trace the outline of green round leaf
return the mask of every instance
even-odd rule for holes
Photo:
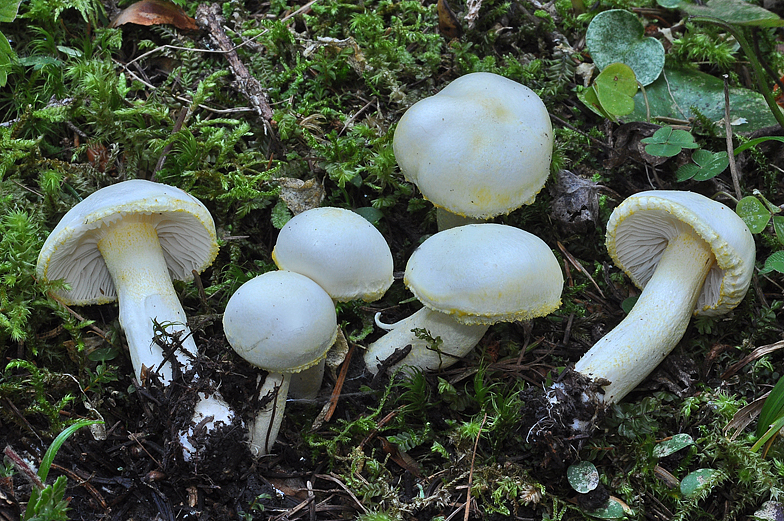
[[[773,225],[776,236],[778,240],[782,244],[784,244],[784,216],[773,216]]]
[[[656,445],[653,450],[653,456],[657,458],[662,458],[670,455],[694,443],[693,439],[690,435],[683,433],[679,433],[664,441]]]
[[[736,206],[736,212],[746,224],[752,234],[758,234],[764,230],[771,218],[771,214],[759,199],[753,196],[748,196],[741,199]]]
[[[724,118],[725,105],[723,79],[698,71],[673,69],[668,66],[659,78],[645,89],[645,97],[641,91],[635,95],[635,112],[624,118],[624,122],[635,121],[648,121],[648,110],[652,118],[666,118],[687,119],[699,116],[703,116],[715,122]],[[742,119],[744,123],[732,126],[734,131],[751,132],[760,128],[777,124],[774,116],[760,93],[744,88],[730,87],[730,104],[733,118]]]
[[[586,34],[586,45],[597,67],[601,70],[614,63],[623,63],[629,66],[634,72],[638,81],[643,85],[648,85],[657,79],[664,67],[665,53],[663,45],[656,39],[644,36],[644,28],[637,16],[628,11],[620,9],[615,9],[602,12],[591,21]]]
[[[594,465],[586,460],[577,464],[571,465],[567,470],[567,477],[569,482],[573,489],[580,493],[587,493],[595,489],[599,483],[599,475],[598,471]]]
[[[763,275],[773,271],[784,273],[784,251],[777,251],[770,255],[766,260],[764,266],[758,274]]]
[[[712,178],[722,173],[729,165],[728,155],[726,151],[714,153],[703,149],[698,149],[693,156],[693,160],[700,166],[699,170],[693,178],[698,181],[704,181]]]
[[[590,109],[594,113],[601,117],[613,120],[615,119],[612,115],[608,114],[602,107],[597,96],[595,86],[591,86],[591,87],[578,92],[577,95],[578,99]]]
[[[674,129],[669,126],[664,126],[656,131],[651,137],[642,139],[640,142],[646,145],[645,150],[649,155],[665,157],[672,157],[681,152],[683,148],[693,149],[699,147],[694,141],[693,135],[687,131],[679,129]]]
[[[594,83],[598,100],[604,110],[615,116],[622,116],[631,113],[634,109],[634,95],[637,91],[637,81],[634,72],[629,66],[622,63],[615,63],[608,66],[599,74]]]
[[[696,497],[708,493],[715,483],[715,478],[719,477],[720,471],[714,469],[704,468],[690,473],[682,480],[680,488],[683,495],[687,497]]]
[[[380,221],[384,216],[382,212],[376,208],[372,207],[362,207],[354,209],[354,212],[360,215],[374,225],[378,225]]]
[[[603,507],[587,513],[591,516],[601,519],[622,519],[626,517],[626,509],[624,505],[616,499],[611,496],[607,504]]]
[[[678,168],[676,172],[676,182],[682,182],[688,180],[694,177],[696,174],[700,172],[700,168],[697,164],[687,163]]]
[[[657,0],[658,5],[662,7],[667,8],[673,9],[678,8],[678,7],[682,0]]]
[[[676,173],[676,177],[678,181],[682,181],[693,178],[697,181],[702,181],[710,179],[723,172],[729,166],[729,161],[727,152],[719,152],[715,153],[702,149],[697,149],[692,156],[692,160],[697,164],[687,164],[680,167]]]

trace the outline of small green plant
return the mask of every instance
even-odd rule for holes
[[[53,521],[68,520],[67,515],[69,500],[65,498],[67,479],[64,475],[59,476],[52,485],[45,485],[52,464],[58,452],[67,439],[82,427],[104,423],[97,420],[80,420],[63,430],[54,440],[45,453],[37,473],[9,446],[5,448],[4,453],[11,465],[24,474],[34,484],[24,513],[21,519],[25,521]]]
[[[659,129],[650,137],[642,139],[641,143],[646,144],[645,151],[648,155],[663,157],[673,157],[680,153],[683,149],[696,149],[700,146],[695,142],[694,137],[690,132],[680,129],[675,129],[670,126],[664,126]]]
[[[772,220],[773,231],[779,245],[784,245],[784,216],[778,215],[783,210],[769,201],[758,190],[754,190],[753,195],[742,198],[736,206],[736,212],[744,221],[752,234],[761,234]],[[767,258],[763,267],[759,273],[763,275],[775,271],[784,274],[784,250],[779,250],[774,252]]]
[[[692,157],[693,163],[689,163],[681,166],[676,172],[676,181],[681,182],[691,179],[698,181],[705,181],[717,176],[726,170],[729,165],[729,159],[726,151],[716,152],[712,152],[702,149],[698,149],[693,152]]]
[[[74,395],[66,394],[58,400],[51,402],[48,393],[53,383],[63,378],[59,375],[45,368],[39,368],[27,360],[15,359],[6,364],[5,373],[0,379],[0,397],[32,395],[32,399],[24,400],[29,402],[23,409],[23,413],[29,415],[40,415],[47,419],[51,427],[51,431],[56,432],[61,430],[67,425],[60,417],[60,413],[68,404],[74,400]],[[14,369],[22,369],[25,373],[20,374],[13,374]],[[23,401],[17,398],[17,403],[21,405]]]
[[[0,31],[0,87],[6,86],[7,80],[7,72],[12,62],[16,59],[16,55],[12,48],[6,36]],[[6,1],[0,8],[0,23],[9,23],[13,22],[17,15],[19,5],[21,0],[15,1]]]
[[[759,416],[756,432],[758,439],[751,450],[756,451],[764,446],[763,456],[768,451],[780,431],[784,426],[784,377],[781,377],[765,400]]]
[[[724,172],[729,165],[729,159],[726,151],[716,152],[701,149],[690,132],[680,129],[675,129],[670,126],[663,126],[650,137],[642,139],[641,143],[645,144],[645,152],[651,156],[666,157],[672,157],[687,149],[694,149],[691,159],[695,163],[687,163],[678,168],[676,172],[676,181],[683,182],[692,179],[698,181],[704,181],[712,178]]]
[[[578,96],[583,103],[594,112],[617,123],[619,117],[629,114],[634,110],[634,96],[638,89],[638,83],[633,70],[628,66],[622,63],[615,63],[606,67],[596,78],[592,86],[586,90],[579,93]]]

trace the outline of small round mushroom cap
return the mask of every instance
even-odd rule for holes
[[[393,147],[396,159],[406,178],[417,185],[423,196],[437,206],[459,215],[483,219],[506,213],[533,201],[548,177],[553,145],[552,125],[545,105],[532,90],[516,82],[492,73],[472,73],[456,79],[437,94],[419,101],[406,111],[395,130]]]
[[[56,292],[67,304],[78,305],[103,304],[117,300],[116,288],[97,245],[102,235],[102,228],[118,221],[127,215],[133,214],[141,216],[155,227],[169,272],[173,279],[186,281],[193,280],[193,270],[200,272],[212,263],[218,252],[214,222],[207,208],[194,197],[178,188],[145,180],[138,179],[121,182],[98,190],[68,211],[46,240],[39,255],[37,269],[38,276],[47,280],[63,279],[72,289]]]
[[[393,281],[393,260],[388,244],[382,235],[373,225],[360,215],[347,209],[328,207],[320,207],[303,212],[295,216],[281,229],[272,256],[279,269],[291,271],[305,275],[319,284],[336,301],[347,301],[358,299],[373,301],[383,296]]]
[[[316,364],[324,357],[337,336],[337,320],[334,304],[330,296],[315,282],[303,275],[287,271],[272,271],[256,277],[242,285],[231,297],[226,307],[223,319],[224,331],[229,343],[238,354],[251,364],[273,373],[292,373],[301,371]]]
[[[752,277],[755,258],[755,245],[752,235],[741,218],[727,206],[699,194],[685,191],[657,191],[640,192],[626,199],[613,211],[607,226],[607,248],[614,261],[630,278],[636,286],[642,289],[650,279],[669,240],[677,235],[681,226],[690,226],[710,247],[717,262],[708,274],[695,308],[695,314],[709,316],[721,315],[736,307],[745,296]]]
[[[549,314],[560,306],[564,279],[558,262],[549,247],[536,236],[517,228],[499,224],[472,224],[458,227],[439,232],[426,240],[413,252],[407,264],[404,281],[415,296],[427,307],[446,314],[465,324],[492,324],[505,321],[526,320]]]

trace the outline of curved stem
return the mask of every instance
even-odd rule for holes
[[[97,244],[117,289],[120,324],[125,333],[137,381],[142,382],[142,373],[147,370],[158,370],[163,384],[167,385],[171,382],[173,374],[171,364],[164,361],[163,350],[154,341],[155,334],[153,320],[165,328],[168,333],[179,336],[181,348],[173,354],[184,369],[190,368],[198,350],[187,324],[187,318],[174,289],[155,229],[144,216],[132,217],[127,215],[122,220],[107,227]],[[200,392],[194,411],[193,424],[198,424],[211,415],[213,419],[204,426],[210,431],[218,421],[228,425],[234,420],[234,413],[217,391],[209,395]],[[195,450],[188,437],[194,435],[192,426],[180,433],[185,460],[189,461]]]
[[[167,385],[173,377],[170,363],[163,364],[164,356],[161,348],[153,342],[154,334],[153,319],[171,334],[179,334],[182,341],[182,348],[188,354],[178,351],[175,355],[178,361],[186,367],[190,367],[192,359],[198,352],[187,325],[187,319],[173,286],[155,228],[142,217],[123,220],[108,226],[98,244],[99,249],[116,286],[120,313],[119,320],[127,338],[131,358],[137,379],[141,381],[143,368],[160,370],[162,381]]]
[[[672,350],[684,334],[708,273],[716,261],[709,246],[689,228],[669,242],[653,275],[629,315],[609,333],[597,342],[575,365],[575,370],[591,378],[608,380],[610,384],[605,386],[605,403],[612,403],[620,400],[640,383]]]
[[[260,409],[249,427],[249,445],[252,455],[257,458],[269,453],[277,438],[285,410],[291,374],[281,373],[269,373],[259,391],[259,401],[269,400]]]
[[[411,316],[392,325],[392,329],[378,340],[369,345],[364,357],[367,368],[374,374],[378,371],[378,364],[392,355],[395,351],[409,345],[413,346],[411,352],[400,362],[391,367],[390,372],[398,368],[408,366],[424,370],[434,370],[449,367],[466,355],[473,349],[488,329],[489,325],[468,325],[460,323],[448,315],[424,307]],[[427,339],[419,338],[412,330],[424,329],[433,338],[440,338],[442,342],[437,350],[432,348],[431,343]]]

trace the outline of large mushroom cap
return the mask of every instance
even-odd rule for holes
[[[279,373],[292,373],[301,371],[316,364],[324,357],[337,336],[337,318],[332,298],[315,282],[301,274],[285,271],[272,271],[254,278],[242,285],[231,297],[226,307],[223,319],[224,331],[229,343],[237,353],[250,363],[267,371]]]
[[[645,191],[629,197],[614,210],[607,225],[607,248],[614,261],[640,289],[644,288],[650,279],[669,240],[679,233],[679,228],[687,224],[709,245],[717,262],[709,273],[695,307],[695,314],[714,316],[723,314],[737,306],[746,294],[753,272],[755,257],[755,245],[752,235],[740,217],[727,206],[696,193],[683,191]]]
[[[169,272],[173,279],[188,281],[193,278],[193,270],[200,272],[212,263],[218,252],[214,222],[207,208],[194,197],[178,188],[138,179],[121,182],[96,191],[67,212],[46,240],[38,258],[37,273],[39,277],[49,280],[63,279],[72,289],[57,293],[66,303],[77,305],[101,304],[116,301],[116,288],[97,246],[102,227],[114,223],[131,214],[140,215],[155,227]]]
[[[525,204],[531,203],[546,181],[552,156],[553,134],[550,118],[542,101],[532,90],[516,82],[491,73],[472,73],[456,79],[437,94],[417,102],[402,117],[395,131],[393,145],[395,156],[406,178],[417,185],[425,198],[437,206],[459,215],[483,219],[509,212]]]
[[[536,236],[517,228],[498,224],[473,224],[442,231],[430,237],[415,250],[407,264],[404,281],[417,298],[427,307],[452,316],[458,321],[468,324],[491,324],[504,321],[525,320],[549,314],[560,306],[563,278],[559,263],[548,246]]]
[[[342,208],[322,207],[312,209],[296,215],[281,229],[272,256],[279,268],[305,275],[319,284],[334,300],[345,301],[357,299],[372,301],[382,297],[393,281],[393,260],[389,247],[381,233],[369,222],[357,213]]]

